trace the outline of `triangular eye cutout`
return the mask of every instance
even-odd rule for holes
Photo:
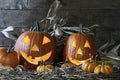
[[[30,45],[30,40],[28,36],[26,36],[23,40],[24,43],[28,45]]]
[[[50,42],[50,39],[48,37],[44,36],[43,39],[42,45],[46,44]]]
[[[71,45],[71,46],[76,47],[76,42],[74,40]]]
[[[86,41],[84,47],[85,47],[88,48],[86,47],[91,48],[89,43],[90,42]]]
[[[39,51],[39,49],[35,43],[32,48],[32,51]]]

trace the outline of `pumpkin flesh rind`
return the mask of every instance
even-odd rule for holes
[[[96,54],[97,53],[94,42],[93,41],[92,36],[88,34],[83,34],[75,33],[71,35],[70,34],[69,38],[68,38],[65,46],[64,55],[65,61],[67,59],[69,62],[75,64],[73,65],[81,65],[82,63],[82,61],[84,61],[88,59],[89,57],[90,59],[89,54],[91,54],[94,58]],[[85,43],[89,44],[88,43],[90,44],[86,46]],[[69,59],[70,56],[72,59]],[[83,52],[80,52],[81,51]],[[78,64],[77,63],[78,61]]]
[[[93,62],[88,61],[82,64],[82,70],[86,72],[94,72],[95,67],[99,64],[99,63],[93,60],[91,61]]]
[[[37,70],[38,74],[40,72],[48,71],[49,70],[53,70],[54,68],[54,66],[52,65],[39,65],[36,70]]]
[[[7,51],[7,48],[3,47],[4,48],[0,48],[0,63],[4,66],[9,66],[15,68],[18,64],[19,66],[19,56],[15,51],[11,49],[9,54]]]
[[[94,72],[96,74],[100,74],[101,72],[101,65],[99,65],[95,67]]]
[[[103,73],[104,74],[109,75],[113,73],[113,67],[111,65],[107,64],[101,65],[102,64],[99,65],[95,68],[94,73],[97,74]]]
[[[27,31],[22,34],[20,36],[17,40],[15,46],[15,51],[18,52],[19,56],[20,54],[21,64],[23,65],[27,68],[35,68],[40,64],[47,62],[49,62],[49,63],[54,61],[55,60],[56,52],[56,44],[54,39],[48,34],[44,32],[28,31]],[[47,53],[48,53],[51,52],[49,56],[50,57],[45,57],[43,56],[47,55]],[[49,38],[48,39],[50,40],[48,41],[42,41],[45,39]],[[24,54],[24,58],[21,54],[21,52],[23,52],[22,54]],[[28,40],[28,42],[25,41]],[[46,38],[43,37],[48,37]],[[31,61],[28,61],[29,60]]]

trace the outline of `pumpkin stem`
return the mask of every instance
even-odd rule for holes
[[[8,52],[9,54],[12,47],[12,45],[10,43],[9,46],[7,50],[7,54]]]
[[[42,31],[39,26],[39,25],[38,21],[35,21],[34,24],[35,31]]]
[[[92,57],[91,53],[89,54],[90,58],[90,63],[92,63]]]
[[[80,33],[83,33],[83,25],[82,24],[78,25],[80,26]]]
[[[68,63],[68,59],[66,57],[65,62],[66,63]]]

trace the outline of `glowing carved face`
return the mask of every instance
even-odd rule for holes
[[[28,56],[24,51],[20,50],[21,54],[29,63],[34,64],[38,64],[39,61],[43,61],[44,62],[49,59],[49,58],[51,55],[52,51],[50,51],[44,55],[38,57],[34,57],[34,59],[32,59],[32,56]],[[33,52],[34,54],[37,53],[39,54],[39,48],[37,44],[33,44],[32,49],[31,47],[31,52]],[[23,40],[23,41],[26,45],[30,46],[30,40],[28,36],[26,36]],[[43,40],[42,45],[44,45],[50,42],[50,39],[45,36],[44,36]],[[34,52],[35,52],[36,53],[34,53]]]
[[[23,36],[26,36],[24,37],[20,36],[20,39],[18,41],[19,45],[16,44],[17,48],[16,46],[15,50],[18,51],[17,49],[19,49],[19,52],[25,60],[29,63],[34,64],[32,65],[37,65],[43,62],[50,61],[54,59],[55,53],[55,45],[54,41],[51,36],[47,35],[49,34],[41,33],[34,33],[34,35],[31,35],[33,33],[29,33],[30,35],[27,34]]]
[[[75,34],[71,35],[68,39],[65,50],[66,58],[68,58],[69,62],[70,62],[76,65],[79,65],[86,61],[90,59],[89,54],[95,55],[96,53],[96,51],[91,38],[88,34],[88,37],[86,34],[80,35],[82,34]]]

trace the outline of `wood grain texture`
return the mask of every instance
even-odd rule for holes
[[[20,27],[24,27],[29,26],[33,24],[33,21],[37,20],[41,20],[43,18],[47,15],[46,10],[42,10],[41,8],[41,11],[37,10],[0,10],[0,16],[1,14],[0,18],[1,16],[0,21],[0,26],[3,27],[11,26]]]
[[[52,1],[50,0],[0,0],[0,9],[11,9],[9,10],[14,9],[18,9],[16,10],[25,9],[35,9],[48,8]]]
[[[115,9],[118,8],[116,9],[120,8],[120,1],[118,0],[112,1],[114,0],[58,0],[61,1],[63,6],[64,6],[65,9],[75,9],[86,8],[103,9],[108,8],[112,9],[111,8]],[[54,0],[0,0],[0,9],[35,9],[48,8],[49,6]]]
[[[101,26],[95,30],[95,39],[97,47],[98,47],[107,41],[112,38],[118,41],[120,41],[120,39],[118,36],[120,32],[120,11],[120,0],[82,0],[60,0],[62,5],[57,15],[59,17],[67,19],[67,22],[66,26],[77,26],[81,23],[85,26],[90,26],[94,24],[98,24]],[[50,4],[55,0],[0,0],[0,30],[1,30],[9,26],[24,28],[28,27],[28,28],[32,25],[35,20],[40,20],[46,17]],[[6,39],[4,36],[0,35],[0,46],[4,46],[8,45],[9,40],[6,42],[3,41]]]

